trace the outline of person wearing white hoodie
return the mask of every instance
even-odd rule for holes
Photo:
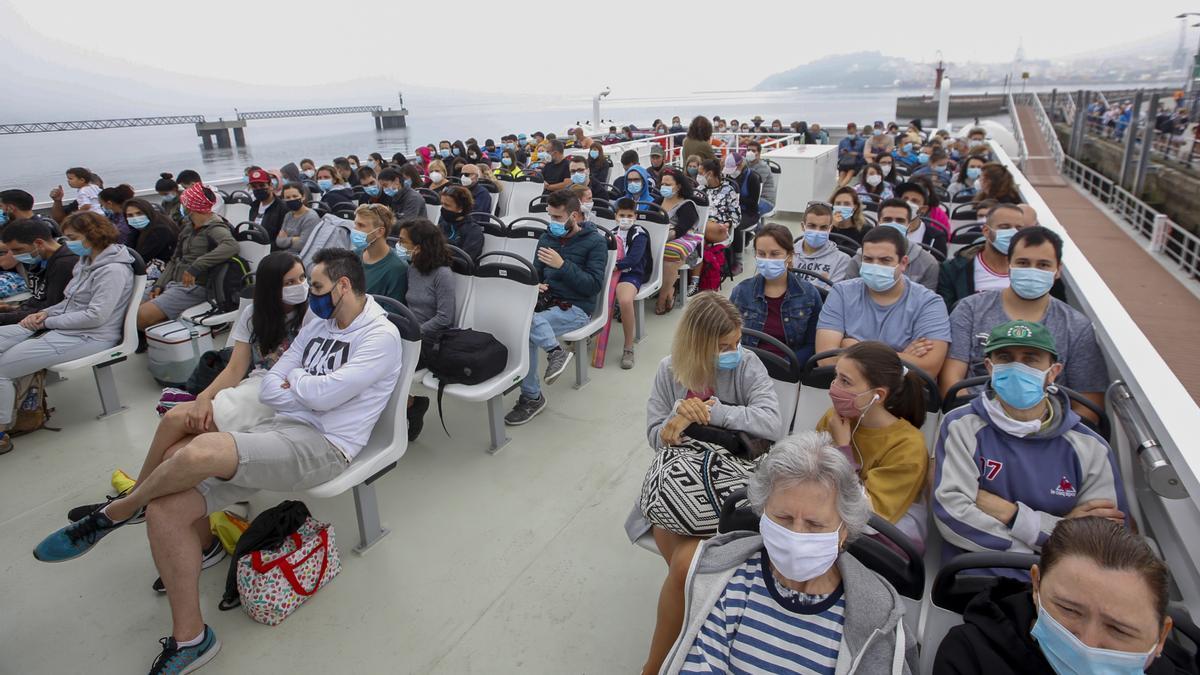
[[[797,243],[803,243],[796,251],[793,268],[819,275],[824,281],[813,278],[805,279],[822,288],[829,289],[832,285],[846,278],[851,258],[829,239],[833,223],[833,210],[828,204],[814,202],[810,204],[804,213],[804,232],[802,237],[797,239]]]
[[[276,417],[245,432],[211,432],[188,437],[164,451],[156,467],[127,494],[45,538],[33,552],[40,561],[57,562],[84,555],[103,537],[124,525],[146,518],[152,554],[171,605],[173,631],[164,643],[160,663],[188,673],[213,658],[221,646],[201,616],[198,579],[202,568],[202,544],[209,539],[207,514],[262,490],[292,492],[327,482],[343,472],[365,445],[377,420],[384,410],[401,373],[402,342],[399,332],[379,305],[366,292],[365,273],[359,256],[350,250],[326,249],[315,255],[308,306],[317,317],[305,326],[262,380],[259,401],[275,409]]]

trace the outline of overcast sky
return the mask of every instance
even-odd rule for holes
[[[902,0],[816,3],[809,0],[742,2],[614,0],[574,2],[531,0],[364,0],[280,3],[239,0],[206,0],[184,3],[143,0],[112,2],[48,0],[0,0],[20,15],[45,48],[52,49],[57,41],[135,64],[192,75],[234,80],[245,84],[294,86],[386,76],[410,84],[474,91],[587,94],[611,84],[617,97],[750,88],[767,75],[830,54],[872,49],[912,59],[933,60],[939,48],[947,60],[1011,61],[1022,38],[1028,58],[1054,58],[1159,36],[1174,43],[1179,26],[1175,14],[1200,8],[1200,1],[1143,0],[1124,4],[1016,0],[925,4],[947,10],[939,19]],[[12,25],[0,26],[0,41],[6,40]],[[1188,38],[1189,51],[1195,48],[1194,31]]]

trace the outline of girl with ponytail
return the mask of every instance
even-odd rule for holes
[[[871,501],[873,511],[899,527],[918,545],[922,544],[925,525],[924,506],[917,503],[923,492],[928,463],[928,453],[924,437],[919,428],[925,421],[925,394],[922,379],[906,368],[894,350],[882,342],[867,341],[854,344],[842,353],[835,366],[836,374],[830,388],[831,407],[817,424],[817,431],[827,431],[857,469]]]

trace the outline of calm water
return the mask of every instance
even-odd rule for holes
[[[0,188],[17,187],[31,191],[39,202],[47,199],[50,188],[65,183],[64,170],[72,166],[86,166],[102,176],[107,186],[125,182],[139,189],[152,187],[160,172],[193,168],[209,181],[240,177],[244,166],[254,164],[273,168],[311,156],[319,165],[337,156],[354,153],[363,158],[371,152],[412,154],[413,148],[445,138],[497,138],[507,132],[562,132],[591,116],[591,99],[516,97],[498,101],[432,104],[409,100],[408,129],[376,131],[370,114],[362,114],[249,122],[246,130],[247,148],[204,151],[192,125],[0,136]],[[830,90],[778,92],[716,92],[677,97],[633,99],[610,98],[602,103],[601,117],[643,125],[678,114],[685,120],[698,113],[745,120],[758,113],[766,119],[799,120],[835,125],[893,119],[896,97],[925,92],[895,91],[864,93]],[[72,119],[69,109],[64,108],[62,119]]]

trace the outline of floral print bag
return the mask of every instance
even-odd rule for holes
[[[271,626],[279,624],[340,572],[340,561],[332,526],[309,517],[304,524],[276,549],[257,550],[241,557],[237,565],[237,587],[243,609],[255,621]]]

